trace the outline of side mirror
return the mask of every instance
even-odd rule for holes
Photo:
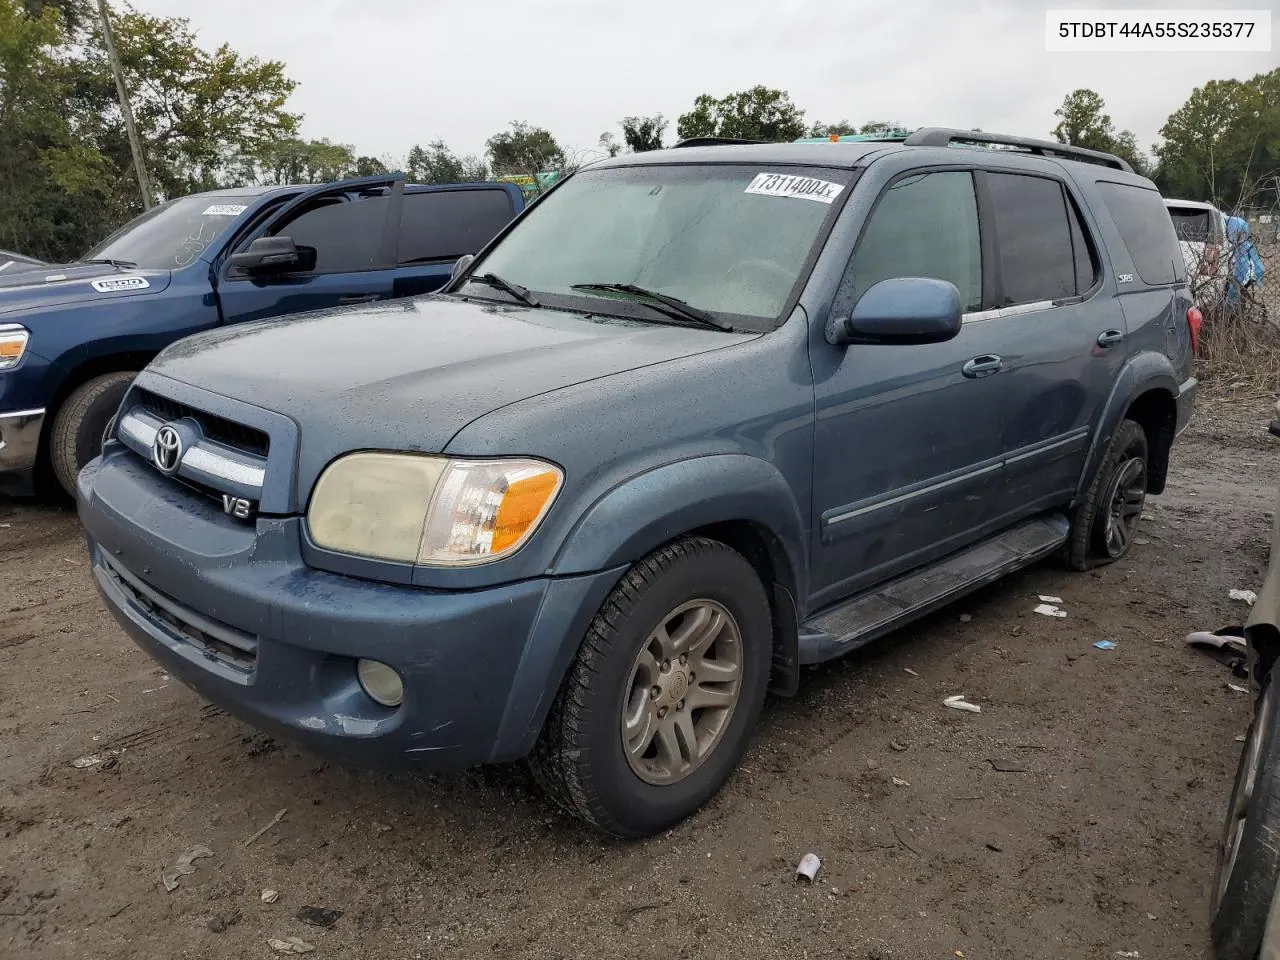
[[[316,261],[316,251],[309,247],[298,247],[290,237],[284,236],[256,238],[246,250],[232,255],[229,260],[232,265],[247,272],[289,271],[314,269]]]
[[[849,317],[834,317],[827,322],[826,339],[833,345],[865,344],[896,345],[939,343],[955,338],[961,330],[962,312],[959,293],[955,285],[947,281],[913,277],[887,279],[876,283],[861,296]]]
[[[451,271],[450,280],[451,283],[457,280],[470,266],[475,261],[475,256],[471,254],[466,254],[459,258],[454,264]]]

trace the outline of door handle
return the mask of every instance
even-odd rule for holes
[[[347,305],[373,302],[379,299],[378,294],[366,294],[364,295],[347,295],[339,297],[338,302],[341,305]]]
[[[968,378],[980,378],[992,375],[1002,370],[1002,358],[995,355],[984,355],[972,359],[965,363],[962,368],[963,375]]]
[[[1125,334],[1121,331],[1112,329],[1103,332],[1098,335],[1096,342],[1098,346],[1105,348],[1113,346],[1122,342]]]

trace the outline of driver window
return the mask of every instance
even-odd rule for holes
[[[883,279],[908,277],[923,277],[948,281],[956,285],[965,312],[982,309],[982,267],[978,214],[972,174],[961,170],[909,175],[891,184],[881,196],[862,235],[842,283],[838,298],[841,311],[848,312],[866,290]]]
[[[317,252],[315,274],[356,272],[382,268],[382,247],[389,200],[388,196],[354,197],[347,195],[329,195],[315,198],[283,222],[272,226],[267,233],[271,236],[288,236],[300,247],[314,247]]]

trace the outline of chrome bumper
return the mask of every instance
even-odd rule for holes
[[[44,408],[0,413],[0,492],[11,493],[29,493],[45,415]]]

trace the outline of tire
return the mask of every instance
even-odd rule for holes
[[[1280,740],[1275,727],[1280,718],[1280,696],[1270,676],[1265,678],[1237,771],[1223,832],[1213,886],[1210,929],[1218,960],[1255,960],[1262,943],[1280,871],[1280,851],[1273,839],[1280,830]]]
[[[725,544],[691,536],[659,549],[638,562],[612,591],[591,624],[554,704],[529,762],[538,783],[561,807],[606,833],[626,839],[652,835],[691,815],[719,791],[739,762],[764,703],[772,656],[771,610],[763,587],[752,565]],[[731,707],[693,706],[710,695],[728,698],[729,682],[706,678],[728,676],[737,663],[736,703]],[[703,650],[682,660],[673,654],[680,649]],[[686,646],[662,646],[679,643],[685,630],[695,638]],[[705,649],[697,638],[715,635]],[[705,674],[699,681],[694,666]]]
[[[130,384],[137,375],[137,371],[120,371],[95,377],[78,386],[66,399],[54,417],[49,447],[50,459],[57,481],[68,495],[75,497],[77,475],[84,465],[99,454],[107,425],[117,410]]]
[[[1067,542],[1063,549],[1063,560],[1072,570],[1083,571],[1121,559],[1131,547],[1145,500],[1149,453],[1146,432],[1136,421],[1126,419],[1121,421],[1085,494],[1074,510]]]

